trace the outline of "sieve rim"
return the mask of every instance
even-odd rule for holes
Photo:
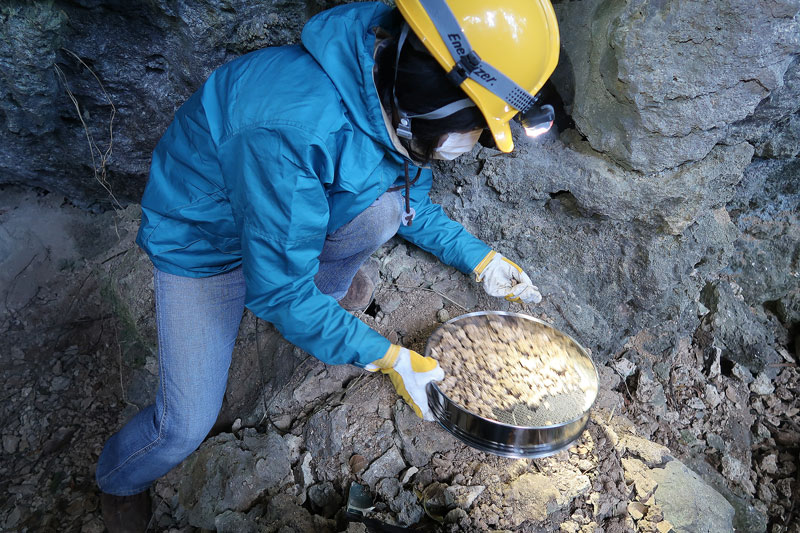
[[[587,424],[590,412],[596,401],[599,390],[599,376],[596,365],[586,349],[570,335],[536,317],[520,313],[504,311],[479,311],[464,314],[449,320],[437,328],[429,337],[425,347],[425,356],[431,356],[432,346],[431,342],[443,327],[472,317],[485,316],[504,316],[531,321],[551,329],[567,338],[578,350],[579,356],[587,361],[592,370],[593,384],[591,402],[576,418],[550,425],[538,426],[523,426],[511,424],[479,415],[455,402],[439,388],[437,383],[431,382],[426,389],[429,408],[439,424],[461,441],[480,450],[507,457],[526,458],[543,457],[554,454],[566,448],[580,436]]]

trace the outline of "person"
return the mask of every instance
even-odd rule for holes
[[[514,149],[509,122],[517,116],[529,131],[543,115],[535,96],[556,67],[559,46],[556,20],[549,0],[504,0],[490,3],[471,0],[398,0],[395,10],[377,2],[342,5],[314,16],[305,24],[299,45],[266,48],[244,55],[216,70],[179,110],[154,151],[149,179],[142,200],[142,219],[137,241],[153,262],[160,381],[154,404],[140,411],[106,442],[95,470],[108,531],[144,531],[149,511],[148,487],[198,448],[215,422],[223,400],[233,347],[244,308],[274,325],[286,339],[327,364],[351,364],[386,375],[419,417],[432,420],[425,395],[425,384],[444,377],[436,361],[389,341],[347,311],[367,307],[375,285],[360,267],[377,248],[397,234],[463,272],[474,275],[490,295],[535,304],[542,298],[525,271],[450,219],[429,197],[432,159],[450,159],[471,150],[483,132],[504,153]]]

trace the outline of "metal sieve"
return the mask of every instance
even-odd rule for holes
[[[494,419],[481,416],[452,401],[434,382],[427,386],[428,403],[433,415],[442,426],[460,440],[477,449],[502,456],[520,458],[532,458],[548,456],[567,448],[580,436],[589,420],[589,413],[597,395],[598,378],[596,369],[586,350],[570,336],[538,319],[524,314],[495,311],[482,311],[459,316],[445,323],[433,333],[426,344],[425,355],[431,357],[433,348],[437,347],[445,330],[472,324],[482,327],[491,319],[510,325],[537,330],[545,329],[552,338],[558,338],[573,347],[572,362],[581,374],[585,386],[579,391],[551,396],[545,404],[533,409],[521,402],[506,410],[494,409]]]

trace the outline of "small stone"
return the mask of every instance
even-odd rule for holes
[[[463,509],[469,509],[477,497],[484,491],[486,487],[482,485],[469,486],[451,485],[445,491],[450,494],[455,505]]]
[[[308,490],[308,496],[314,509],[326,517],[332,517],[340,507],[342,503],[342,498],[336,491],[332,482],[327,481],[311,486]]]
[[[710,384],[707,384],[705,388],[705,397],[706,401],[711,408],[717,407],[721,402],[721,398],[717,388]]]
[[[644,505],[649,506],[647,502],[651,499],[658,485],[652,478],[644,476],[637,476],[634,482],[638,499],[641,500],[646,500]]]
[[[367,459],[363,455],[355,454],[350,458],[349,463],[350,469],[352,473],[357,474],[361,473],[365,469],[368,464]]]
[[[630,502],[627,507],[628,512],[635,521],[641,520],[647,512],[647,507],[643,504],[639,502]]]
[[[390,297],[381,303],[381,310],[386,314],[390,314],[399,308],[403,301],[399,295],[391,295]]]
[[[287,414],[282,415],[278,415],[271,419],[272,423],[278,429],[284,431],[288,430],[291,426],[292,421],[292,417]]]
[[[100,517],[93,517],[83,524],[81,528],[81,533],[103,533],[106,529],[104,523]]]
[[[732,374],[741,381],[747,384],[751,383],[754,379],[751,372],[745,367],[738,363],[735,363],[732,370]]]
[[[560,531],[564,533],[578,533],[580,530],[580,525],[575,522],[570,520],[560,524]]]
[[[688,400],[687,405],[691,408],[697,410],[704,410],[706,407],[705,403],[699,398],[697,397],[693,397]]]
[[[450,314],[449,313],[446,309],[442,308],[437,313],[437,320],[441,323],[447,322],[450,318]]]
[[[403,472],[402,476],[400,481],[403,486],[420,470],[415,466],[411,466]]]
[[[750,390],[754,393],[763,396],[771,394],[775,391],[775,387],[769,377],[764,373],[759,373],[757,377],[750,386]]]
[[[721,351],[718,347],[714,349],[714,353],[715,352],[713,361],[709,369],[708,378],[713,379],[721,375]]]
[[[20,438],[14,435],[3,435],[2,440],[3,447],[4,453],[11,454],[16,453]]]
[[[233,423],[231,427],[231,432],[235,433],[236,432],[242,427],[242,422],[241,418],[236,418]]]
[[[387,501],[389,501],[397,496],[400,492],[402,488],[401,484],[396,478],[384,478],[377,483],[376,488],[376,493],[382,498]]]
[[[728,479],[732,481],[738,481],[743,483],[749,477],[749,469],[740,461],[729,455],[725,455],[722,459],[722,474]]]
[[[460,508],[456,508],[451,510],[446,514],[444,518],[444,522],[448,524],[456,524],[468,516],[467,512]]]
[[[714,433],[706,433],[706,440],[711,447],[719,451],[724,451],[726,446],[724,439],[720,436]]]
[[[362,475],[362,478],[372,489],[380,479],[388,477],[397,477],[402,470],[407,467],[398,448],[394,446],[383,455],[374,461]]]
[[[656,525],[656,529],[657,529],[659,533],[668,533],[673,530],[673,528],[672,524],[668,521],[665,520],[660,522]]]
[[[788,499],[792,498],[793,494],[793,486],[794,480],[791,478],[786,478],[779,480],[776,484],[778,490],[784,498]]]
[[[303,439],[299,436],[288,433],[283,436],[283,437],[288,449],[288,455],[290,463],[294,465],[298,461],[300,457],[300,451]]]
[[[301,463],[294,470],[296,483],[305,488],[311,486],[314,482],[314,478],[311,466],[312,457],[310,453],[306,452],[303,456]]]
[[[774,454],[769,454],[763,458],[760,464],[762,471],[769,474],[776,474],[778,470],[777,461],[777,456]]]
[[[51,383],[51,390],[56,391],[62,391],[68,388],[71,382],[70,378],[63,376],[55,376]]]
[[[397,515],[397,520],[403,525],[410,525],[415,524],[421,520],[425,513],[424,509],[419,503],[417,497],[410,491],[406,490],[402,490],[399,495],[390,502],[390,507]]]
[[[628,377],[634,373],[636,369],[635,364],[626,358],[622,358],[613,362],[613,366],[623,379]]]
[[[734,404],[738,402],[738,396],[734,387],[732,386],[728,386],[725,391],[725,395],[728,399],[729,400],[734,403]]]
[[[15,507],[8,515],[5,522],[4,527],[9,529],[15,527],[18,523],[21,517],[21,511],[19,507]]]
[[[73,501],[66,507],[66,511],[68,515],[72,516],[76,516],[82,514],[84,510],[84,499],[78,499]]]

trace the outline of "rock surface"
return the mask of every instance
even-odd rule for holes
[[[664,518],[670,522],[676,532],[684,533],[705,531],[712,532],[734,532],[733,519],[735,510],[728,501],[704,482],[700,477],[678,461],[670,461],[661,469],[654,469],[649,474],[658,485],[654,493],[656,503],[662,507]]]
[[[747,118],[769,94],[784,85],[784,76],[795,58],[800,40],[797,16],[800,6],[792,0],[739,1],[720,5],[702,1],[630,2],[596,0],[558,4],[558,13],[563,43],[575,72],[574,101],[571,107],[572,118],[595,150],[607,154],[621,165],[643,172],[655,172],[703,159],[726,135],[729,125]]]
[[[177,3],[159,1],[131,4],[112,2],[61,1],[53,2],[9,2],[0,9],[0,64],[4,73],[0,88],[0,107],[6,119],[0,131],[0,182],[38,186],[63,194],[80,205],[107,208],[119,202],[123,204],[139,200],[148,172],[150,154],[178,106],[192,94],[215,68],[241,54],[267,46],[296,42],[304,22],[312,15],[336,2],[290,0],[277,3],[255,3],[242,0],[225,1],[199,0]]]

